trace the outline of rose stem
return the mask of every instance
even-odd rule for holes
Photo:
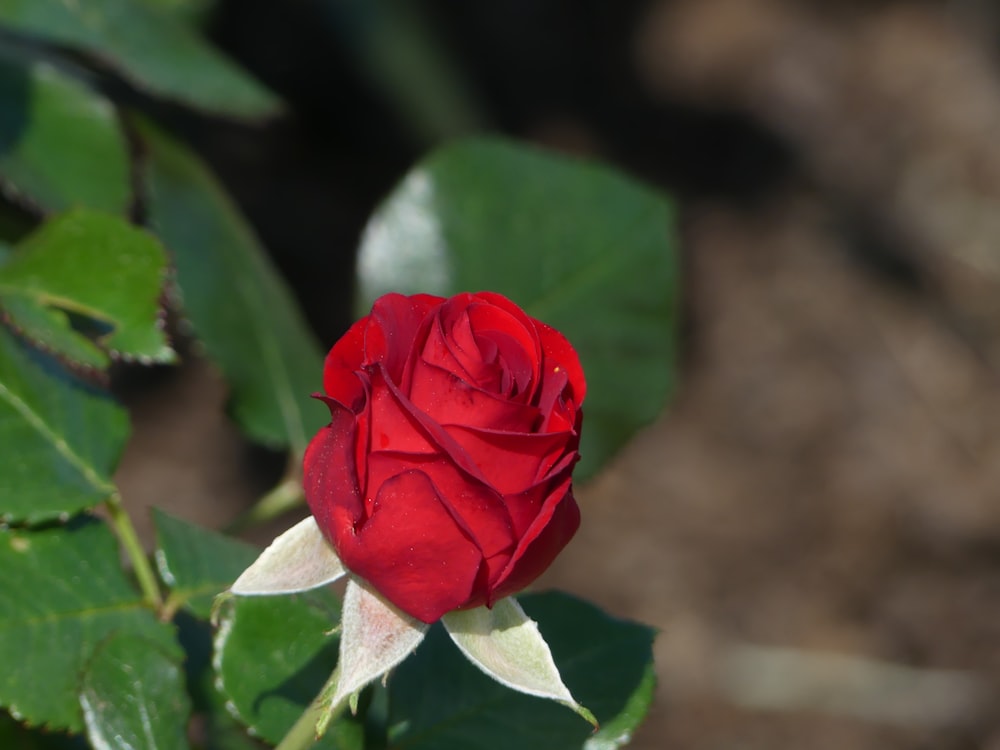
[[[120,542],[131,562],[138,583],[147,603],[159,611],[163,603],[157,580],[130,518],[123,505],[120,495],[116,492],[109,497],[106,504],[109,516]]]
[[[303,712],[275,750],[305,750],[311,747],[318,741],[317,732],[317,727],[324,714],[329,711],[330,707],[324,698],[328,695],[334,683],[339,677],[339,669],[335,669],[331,676],[318,695]]]

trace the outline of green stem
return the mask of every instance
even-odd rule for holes
[[[305,710],[279,744],[274,750],[306,750],[314,745],[319,739],[320,723],[324,732],[332,719],[328,714],[331,708],[328,699],[332,692],[339,677],[339,667],[333,673],[317,697]]]
[[[256,524],[269,521],[301,505],[304,500],[304,496],[301,484],[301,477],[296,473],[287,477],[266,494],[251,508],[231,524],[227,530],[231,532],[236,532]]]
[[[125,510],[120,497],[118,493],[114,493],[107,502],[107,508],[111,522],[122,545],[132,564],[133,570],[146,602],[159,611],[163,603],[159,586],[155,575],[129,516]]]

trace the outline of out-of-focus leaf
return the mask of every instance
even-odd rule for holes
[[[244,569],[252,563],[260,551],[253,546],[177,519],[155,509],[154,517],[157,533],[157,548],[155,556],[160,576],[171,590],[171,596],[198,617],[209,618],[214,597],[228,588]]]
[[[182,658],[170,626],[158,621],[121,569],[118,546],[112,533],[98,521],[83,521],[39,531],[0,530],[0,570],[4,570],[4,584],[0,588],[0,661],[4,666],[0,676],[0,705],[30,724],[79,732],[85,728],[78,697],[81,675],[102,642],[114,632],[121,631],[150,640],[174,660]]]
[[[145,362],[171,362],[176,356],[167,343],[161,320],[160,300],[167,271],[165,252],[154,237],[118,218],[105,214],[76,210],[53,219],[20,243],[13,257],[0,268],[0,307],[8,322],[36,344],[87,367],[105,367],[109,362],[104,350],[121,359]],[[88,319],[105,331],[99,332],[96,345],[74,330],[67,313]]]
[[[652,655],[653,631],[644,625],[613,619],[592,605],[560,592],[518,597],[526,613],[537,621],[566,685],[581,703],[591,708],[603,727],[597,732],[577,715],[556,703],[518,693],[490,679],[465,659],[440,626],[434,626],[417,652],[402,664],[389,682],[390,700],[389,746],[418,750],[508,750],[611,750],[625,745],[648,711],[654,686]]]
[[[158,644],[146,638],[122,632],[112,635],[98,646],[84,672],[80,697],[88,737],[95,748],[142,748],[146,750],[184,750],[189,747],[187,740],[187,724],[190,713],[190,704],[178,658],[163,651]]]
[[[137,127],[146,143],[148,158],[145,177],[149,192],[149,218],[173,255],[183,308],[211,358],[219,365],[232,389],[231,409],[236,421],[249,436],[264,443],[277,446],[289,445],[301,452],[312,435],[328,420],[326,409],[309,397],[321,387],[322,354],[287,286],[237,209],[199,159],[186,147],[144,123]]]
[[[141,2],[186,24],[197,27],[206,22],[217,4],[217,0],[140,0]]]
[[[128,433],[128,415],[104,393],[74,379],[50,359],[30,349],[0,325],[0,445],[6,446],[0,478],[0,521],[38,523],[71,514],[103,502],[116,491],[111,477]]]
[[[17,33],[81,51],[118,70],[137,87],[200,109],[242,117],[260,117],[275,114],[281,107],[276,97],[212,47],[190,28],[147,3],[134,0],[88,0],[77,2],[58,0],[4,0],[0,5],[0,24]]]
[[[114,109],[109,102],[49,64],[38,62],[27,64],[0,54],[0,180],[7,194],[46,212],[62,211],[77,205],[124,215],[131,204],[130,173],[127,144]]]
[[[0,747],[15,750],[89,750],[87,743],[81,736],[73,736],[24,727],[4,712],[0,712]]]
[[[578,478],[590,476],[623,445],[634,432],[657,416],[673,386],[678,285],[673,210],[664,197],[604,167],[494,140],[475,139],[440,149],[414,168],[378,210],[365,231],[359,256],[360,310],[366,311],[376,297],[389,291],[451,294],[460,291],[493,290],[507,295],[535,317],[563,331],[579,353],[589,383]]]
[[[317,696],[336,665],[340,638],[330,632],[337,627],[340,617],[340,603],[328,589],[305,594],[267,597],[232,597],[224,608],[215,646],[215,666],[222,690],[239,718],[258,735],[271,743],[280,741],[305,709]],[[338,737],[350,736],[351,732],[337,726],[350,719],[340,719],[332,725],[328,734],[317,747],[341,748]]]

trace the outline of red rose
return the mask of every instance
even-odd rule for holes
[[[330,351],[325,362],[323,400],[331,410],[331,423],[313,438],[304,459],[306,497],[318,525],[349,571],[366,580],[401,610],[428,624],[454,609],[488,605],[525,587],[545,570],[578,529],[579,511],[571,491],[571,471],[577,459],[585,381],[576,352],[558,331],[532,318],[500,294],[483,292],[452,297],[385,295],[375,302],[371,314],[354,324]]]

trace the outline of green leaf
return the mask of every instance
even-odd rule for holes
[[[0,747],[21,750],[88,750],[88,746],[82,737],[41,731],[22,726],[6,713],[0,712]]]
[[[339,640],[331,631],[337,626],[340,616],[339,602],[329,590],[288,596],[231,598],[225,607],[215,643],[215,665],[221,688],[237,716],[259,736],[272,743],[280,741],[305,709],[317,696],[336,665]],[[318,747],[336,747],[337,722]]]
[[[140,0],[146,5],[157,9],[190,26],[200,26],[208,21],[217,4],[217,0]]]
[[[146,124],[138,125],[145,140],[149,159],[145,177],[148,183],[150,221],[173,254],[184,310],[213,360],[220,366],[232,390],[231,408],[236,421],[253,439],[275,446],[290,445],[301,453],[310,437],[329,419],[325,408],[309,396],[322,387],[322,354],[289,290],[248,225],[208,170],[189,149]]]
[[[127,144],[115,111],[109,102],[49,64],[38,62],[25,65],[0,53],[0,181],[9,195],[46,212],[62,211],[79,205],[122,215],[126,214],[131,204],[130,169]]]
[[[248,117],[261,117],[275,114],[281,108],[278,99],[229,60],[214,49],[190,28],[149,4],[132,0],[88,0],[84,2],[65,2],[61,0],[6,0],[0,4],[0,24],[15,32],[86,53],[120,71],[131,83],[154,94],[212,112]]]
[[[174,659],[180,658],[171,627],[157,620],[121,570],[118,545],[113,535],[101,522],[84,520],[42,531],[0,530],[0,570],[4,571],[4,584],[0,589],[0,662],[5,666],[0,674],[0,705],[30,724],[79,732],[85,727],[78,697],[80,676],[102,642],[112,634],[121,630],[152,641]]]
[[[251,545],[185,522],[154,509],[153,514],[157,537],[156,562],[161,578],[171,591],[171,600],[178,605],[182,604],[196,616],[204,619],[209,617],[215,596],[228,588],[244,569],[254,561],[260,551]]]
[[[189,747],[186,732],[191,708],[178,658],[165,652],[154,641],[127,633],[116,633],[99,645],[89,663],[83,676],[80,699],[89,739],[95,748],[142,748],[146,750],[182,750]]]
[[[160,301],[167,271],[165,252],[153,236],[112,215],[76,210],[52,219],[19,244],[14,256],[0,270],[0,304],[10,323],[31,340],[84,366],[101,367],[108,365],[105,349],[117,358],[147,363],[172,361],[176,356],[166,341],[161,318]],[[68,313],[88,319],[101,328],[95,344],[74,329]]]
[[[0,521],[37,523],[77,512],[103,502],[116,491],[111,477],[128,433],[127,413],[114,403],[108,394],[92,388],[73,378],[54,362],[27,347],[0,325],[0,445],[16,447],[14,456],[9,453],[0,474]]]
[[[227,708],[225,697],[216,686],[216,678],[212,666],[212,646],[214,627],[206,620],[199,619],[181,611],[174,619],[179,641],[185,653],[184,669],[192,704],[192,721],[198,728],[198,733],[203,740],[201,746],[207,750],[262,750],[262,745],[251,738],[246,728],[240,724]]]
[[[520,750],[607,750],[623,746],[646,714],[653,693],[652,664],[653,631],[645,626],[611,618],[590,604],[559,592],[518,597],[526,613],[537,621],[563,679],[575,697],[591,709],[603,726],[599,732],[561,705],[513,691],[490,679],[465,659],[440,626],[435,626],[415,654],[402,664],[390,682],[390,746],[418,750],[505,750],[514,746]]]
[[[641,427],[657,417],[674,383],[675,322],[678,287],[674,217],[670,204],[660,195],[604,167],[495,140],[476,139],[443,148],[416,166],[378,210],[365,231],[359,255],[360,314],[366,314],[374,299],[385,292],[454,294],[459,291],[493,290],[509,296],[531,315],[563,331],[580,355],[589,384],[577,478],[591,476]]]

